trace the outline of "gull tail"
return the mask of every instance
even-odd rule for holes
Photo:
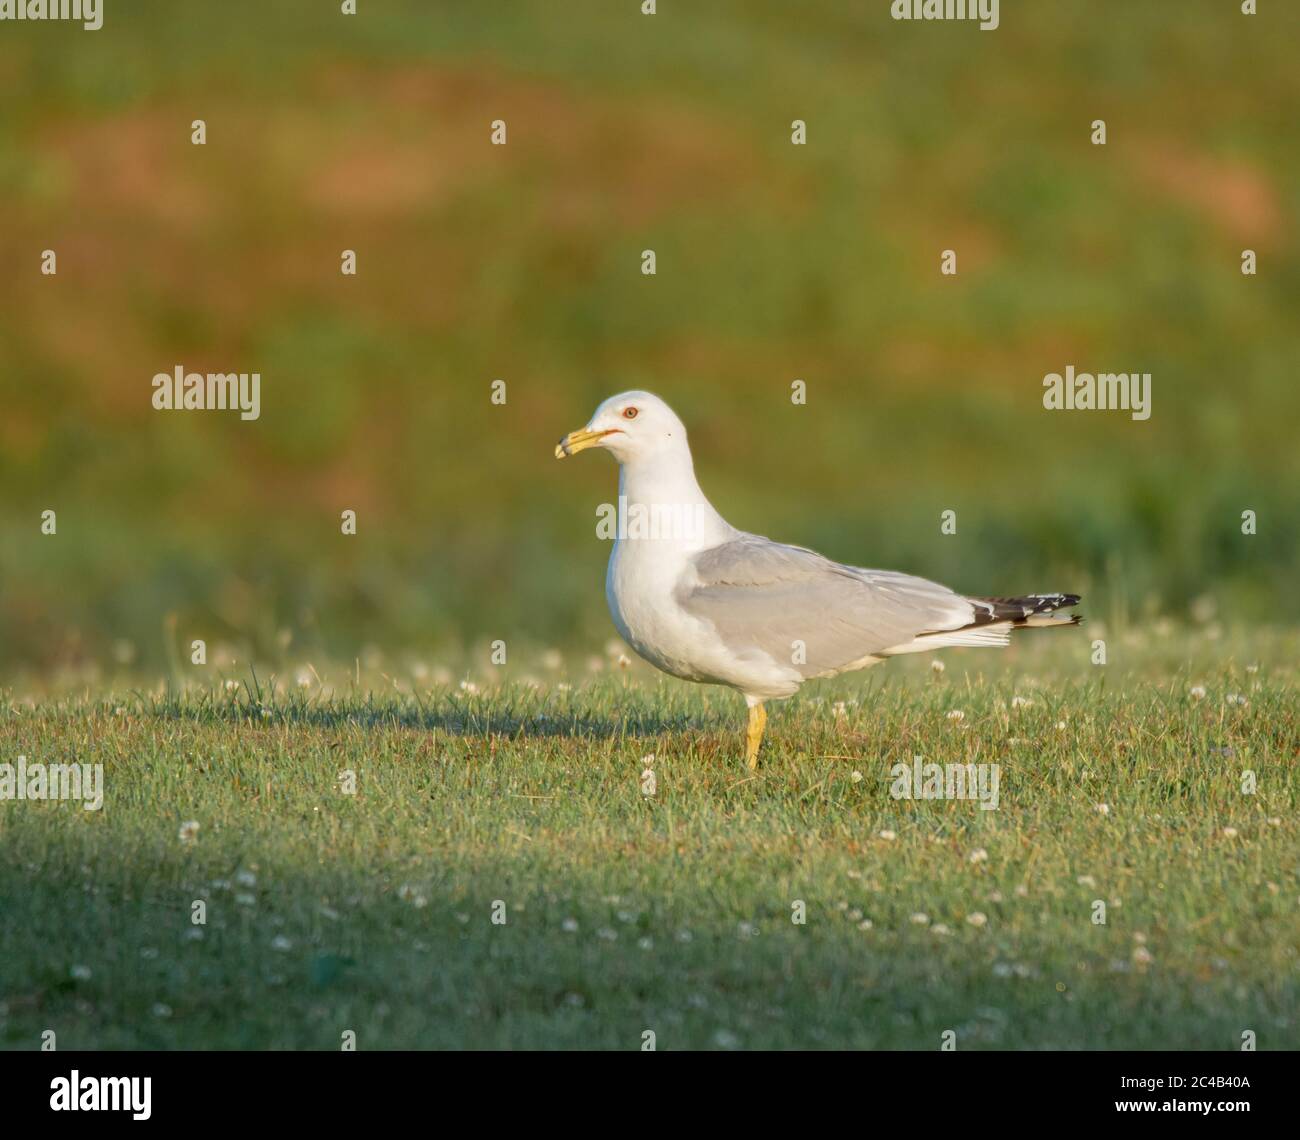
[[[926,632],[915,637],[912,641],[881,652],[878,656],[884,657],[907,653],[925,652],[944,647],[1002,647],[1008,645],[1011,632],[1017,629],[1048,626],[1067,626],[1077,624],[1082,620],[1079,615],[1059,614],[1054,611],[1076,605],[1081,597],[1071,594],[1037,594],[1014,597],[984,598],[969,597],[965,599],[974,607],[975,617],[971,623],[957,629]]]

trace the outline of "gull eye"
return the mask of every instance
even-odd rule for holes
[[[623,414],[624,418],[631,420],[636,418],[639,413],[636,407],[632,406],[624,409]]]

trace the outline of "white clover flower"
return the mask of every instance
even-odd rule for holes
[[[471,696],[479,693],[479,686],[475,683],[467,679],[460,681],[459,690]]]
[[[1208,693],[1204,685],[1197,684],[1192,686],[1189,690],[1189,695],[1195,700],[1203,700]]]
[[[579,924],[576,919],[570,917],[564,919],[561,924],[562,930],[568,933],[573,933],[577,932],[579,928]]]
[[[1097,812],[1103,815],[1108,815],[1110,811],[1109,804],[1102,802],[1095,805],[1095,808]]]
[[[873,928],[874,924],[871,919],[864,919],[858,923],[858,929],[865,931]]]
[[[1222,835],[1226,838],[1234,838],[1238,835],[1238,831],[1235,827],[1227,826],[1222,829]]]
[[[272,949],[281,952],[286,952],[292,949],[292,941],[284,935],[278,935],[272,940],[271,945]]]
[[[1132,952],[1132,957],[1135,962],[1141,965],[1150,965],[1154,960],[1152,953],[1143,946],[1139,946]]]
[[[863,774],[857,770],[853,770],[851,774],[850,778],[853,783],[859,783],[864,779]]]
[[[989,858],[987,850],[983,848],[976,848],[968,855],[968,861],[973,864],[977,864],[987,862]]]
[[[1096,881],[1094,877],[1090,875],[1080,875],[1077,879],[1078,885],[1091,888],[1096,886]]]
[[[1067,722],[1063,720],[1056,722],[1055,728],[1059,731],[1064,731],[1067,727]]]
[[[427,905],[429,899],[417,888],[407,882],[399,886],[397,894],[400,900],[409,902],[418,909],[422,908]]]
[[[879,832],[879,838],[886,841],[892,841],[896,839],[897,835],[895,831],[888,829],[884,829]]]
[[[201,826],[199,822],[194,820],[190,820],[182,822],[179,828],[178,837],[179,841],[183,844],[191,845],[197,842],[198,836]]]
[[[929,922],[929,916],[923,912],[916,912],[911,915],[909,921],[914,924],[919,925],[927,925]]]
[[[853,922],[859,922],[863,917],[863,913],[860,909],[854,908],[847,912],[846,917]]]
[[[933,673],[937,674],[941,674],[946,670],[945,662],[935,659],[930,662],[930,668]]]
[[[1012,697],[1011,706],[1014,709],[1027,707],[1031,707],[1034,703],[1032,699],[1017,695]]]
[[[944,924],[937,924],[930,928],[933,935],[938,936],[946,936],[951,933],[950,928]]]
[[[256,875],[252,870],[241,868],[235,874],[235,881],[240,885],[251,888],[255,886],[257,881]]]
[[[1249,703],[1247,698],[1239,694],[1233,694],[1226,695],[1225,700],[1226,704],[1242,707],[1247,707]]]
[[[946,719],[956,722],[962,722],[965,718],[965,714],[962,710],[952,709],[946,715]]]
[[[975,911],[967,915],[966,921],[971,925],[977,927],[983,927],[987,922],[987,916],[982,912]]]

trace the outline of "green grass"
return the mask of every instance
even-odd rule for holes
[[[1154,631],[1109,639],[1109,665],[1091,666],[1085,632],[1027,638],[1007,652],[950,651],[943,675],[917,659],[814,685],[774,711],[758,774],[741,762],[742,702],[730,692],[678,684],[636,667],[512,663],[508,680],[415,687],[405,665],[371,660],[372,671],[301,685],[251,677],[229,690],[215,671],[182,689],[6,693],[0,709],[0,760],[102,762],[108,789],[102,812],[69,804],[0,803],[0,1044],[31,1049],[53,1028],[60,1048],[337,1048],[346,1029],[366,1048],[637,1048],[651,1029],[660,1048],[860,1047],[935,1049],[949,1028],[962,1048],[1236,1049],[1249,1028],[1263,1049],[1297,1047],[1297,748],[1295,632]],[[1000,806],[890,799],[888,767],[913,756],[1001,765]],[[642,794],[643,757],[652,752],[657,791]],[[201,938],[189,919],[195,899],[208,905]],[[357,794],[340,792],[341,770],[357,772]],[[192,845],[177,837],[185,820],[202,825]],[[1107,901],[1106,925],[1091,922],[1093,900]],[[1242,770],[1256,772],[1258,792],[1242,794]],[[493,900],[506,902],[507,923],[491,923]],[[806,925],[790,921],[794,901],[806,902]]]

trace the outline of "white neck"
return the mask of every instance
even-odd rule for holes
[[[690,549],[706,549],[731,537],[736,532],[710,504],[696,480],[689,448],[684,441],[679,446],[632,458],[620,465],[619,496],[629,510],[635,506],[643,508],[665,507],[688,516],[693,523],[678,543]]]

